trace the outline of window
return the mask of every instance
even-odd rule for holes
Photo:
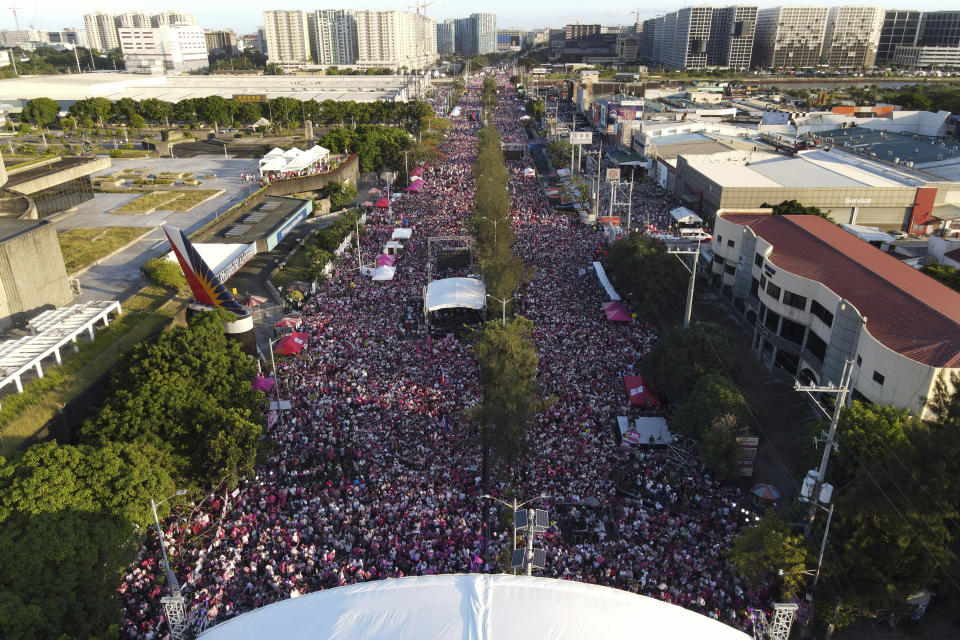
[[[735,246],[735,241],[733,240],[728,240],[727,242],[727,246],[731,248]]]
[[[722,243],[722,236],[718,235],[716,237],[718,245]]]
[[[729,264],[725,266],[725,273],[732,275],[735,275],[736,271],[736,265],[734,264]]]
[[[861,366],[862,364],[862,358],[859,354],[856,359],[856,362],[857,366]]]
[[[754,262],[757,267],[762,267],[763,263],[763,257],[761,254],[757,253],[758,254],[755,254]]]
[[[810,330],[807,334],[806,350],[815,357],[822,363],[825,357],[826,345],[825,341],[820,338],[814,331]]]
[[[788,319],[789,318],[784,318],[781,325],[780,336],[793,343],[799,345],[803,343],[806,326],[804,325]]]
[[[827,327],[832,327],[832,323],[834,318],[834,315],[819,303],[815,299],[811,304],[810,312],[824,323]]]
[[[872,377],[874,382],[875,382],[882,386],[884,382],[885,378],[883,375],[876,371],[874,371]]]
[[[766,314],[764,325],[766,328],[775,333],[778,331],[780,317],[777,313],[773,311],[768,308]]]
[[[758,297],[759,282],[756,278],[752,278],[751,286],[750,291],[750,296],[754,298]]]
[[[725,261],[723,257],[719,255],[715,255],[713,259],[713,261],[717,264],[723,265]]]
[[[787,291],[785,291],[783,299],[784,304],[801,310],[805,310],[807,301],[806,297]]]
[[[780,287],[776,286],[772,282],[768,281],[766,287],[766,291],[768,295],[777,300],[781,299],[780,298],[781,291]]]

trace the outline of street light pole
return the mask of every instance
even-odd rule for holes
[[[684,327],[689,328],[692,315],[692,308],[695,285],[695,281],[700,251],[700,240],[698,239],[696,251],[688,249],[684,250],[672,249],[667,252],[678,256],[681,263],[690,273],[690,279],[688,285],[687,296],[685,304],[684,321]],[[692,268],[688,266],[679,255],[689,255],[693,253],[693,264]]]
[[[518,504],[516,498],[513,499],[512,504],[488,494],[483,494],[481,498],[491,499],[511,509],[514,515],[513,522],[513,539],[512,543],[513,551],[516,551],[516,536],[517,532],[516,521],[516,514],[520,507],[522,507],[533,501],[546,499],[547,495],[542,495],[536,496]],[[534,519],[532,514],[532,510],[528,510],[527,552],[525,556],[527,560],[527,575],[532,575],[532,566],[533,552],[532,547]],[[515,575],[515,569],[512,570]]]
[[[274,380],[274,385],[277,407],[278,412],[282,410],[280,393],[279,388],[279,373],[276,367],[273,346],[273,345],[284,337],[282,336],[272,340],[267,339],[271,356],[271,366],[273,370]]]
[[[506,304],[516,299],[515,297],[506,300],[502,300],[494,296],[487,294],[487,298],[488,297],[492,298],[497,301],[502,303],[502,323],[505,328],[505,323],[506,319],[505,312]]]

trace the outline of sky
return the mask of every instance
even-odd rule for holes
[[[572,22],[597,23],[608,25],[632,24],[636,19],[635,10],[639,7],[641,20],[678,9],[686,5],[657,2],[651,6],[637,1],[630,4],[613,1],[586,8],[584,0],[528,0],[524,3],[513,0],[485,0],[474,4],[447,0],[438,0],[427,8],[427,14],[440,20],[465,16],[473,12],[491,12],[498,15],[498,27],[529,29],[547,27],[559,27]],[[206,28],[232,28],[241,33],[252,33],[262,21],[263,2],[248,0],[208,0],[204,2],[177,4],[175,0],[145,0],[135,3],[125,0],[100,0],[94,3],[63,0],[34,0],[35,4],[20,0],[17,4],[21,28],[26,28],[32,22],[36,28],[53,30],[65,27],[83,27],[83,14],[96,11],[122,13],[134,7],[145,12],[157,12],[167,10],[193,11],[199,26]],[[302,0],[293,2],[271,3],[269,8],[288,9],[348,8],[379,10],[408,8],[402,1],[364,0],[358,3],[323,0]],[[787,4],[859,4],[876,5],[875,1],[814,2],[801,0],[792,2],[755,2],[760,7]],[[957,10],[956,0],[926,0],[922,10]],[[0,16],[0,29],[15,29],[13,15],[8,6]],[[902,2],[890,8],[916,8],[912,3]],[[715,6],[730,4],[717,2]],[[415,0],[405,0],[412,5]]]

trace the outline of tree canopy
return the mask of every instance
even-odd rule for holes
[[[30,122],[41,128],[56,122],[60,108],[57,102],[48,98],[40,97],[28,100],[22,109],[21,118]]]
[[[694,323],[688,328],[676,327],[659,339],[641,363],[641,371],[646,383],[682,406],[690,397],[700,380],[712,373],[729,375],[736,378],[740,369],[740,358],[727,332],[720,326],[708,323]],[[716,401],[718,406],[724,406],[725,400],[721,398]],[[704,386],[713,385],[714,378]],[[731,398],[731,407],[737,403]]]
[[[735,538],[727,555],[730,561],[752,589],[770,581],[779,581],[782,597],[787,598],[798,594],[805,588],[807,564],[809,556],[802,537],[793,533],[789,524],[769,511],[755,524],[744,529],[740,536]]]
[[[829,219],[829,215],[817,207],[813,206],[805,206],[796,200],[785,200],[774,206],[764,202],[760,207],[767,208],[771,208],[773,215],[813,215]]]
[[[669,254],[663,244],[653,238],[634,232],[627,237],[618,240],[611,245],[609,251],[608,264],[611,275],[634,307],[648,314],[654,314],[665,308],[678,308],[683,301],[688,275],[675,256]]]

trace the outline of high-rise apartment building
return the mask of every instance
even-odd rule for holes
[[[299,10],[269,10],[263,12],[264,20],[264,32],[269,63],[295,65],[311,63],[310,39],[306,12]]]
[[[437,51],[439,55],[452,55],[456,52],[455,45],[455,21],[451,19],[447,19],[440,23],[438,22],[436,26],[437,30]]]
[[[128,12],[112,16],[117,29],[125,28],[128,29],[147,29],[155,27],[155,22],[150,15],[143,12]]]
[[[924,12],[922,16],[918,44],[922,46],[937,47],[955,47],[960,46],[960,11],[936,11],[934,12]]]
[[[96,12],[84,15],[84,24],[87,35],[87,40],[90,47],[102,52],[117,48],[119,47],[119,38],[113,15],[100,12]]]
[[[208,66],[208,55],[205,35],[202,28],[193,26],[181,27],[166,25],[155,28],[119,28],[119,37],[125,65],[128,71],[143,73],[188,72]]]
[[[877,48],[884,22],[885,11],[882,7],[860,6],[836,6],[829,9],[821,56],[821,63],[835,69],[845,69],[871,67],[875,65]]]
[[[383,67],[417,69],[428,66],[437,60],[437,33],[434,19],[424,15],[398,11],[364,11],[351,12],[356,22],[357,44],[357,55],[355,64],[364,67]]]
[[[828,7],[800,6],[766,8],[758,11],[753,53],[751,65],[767,68],[786,68],[801,69],[814,68],[819,64],[825,35],[828,12]]]
[[[160,27],[165,25],[174,26],[196,26],[195,17],[191,14],[172,11],[166,11],[166,12],[150,15],[151,26],[155,27]]]
[[[564,26],[564,36],[566,41],[575,41],[593,38],[601,34],[601,24],[569,24]]]
[[[469,17],[463,18],[455,19],[454,24],[455,54],[470,56],[477,55],[476,25]]]
[[[470,16],[471,21],[475,22],[475,29],[477,41],[477,54],[481,55],[489,53],[493,53],[497,51],[497,22],[496,15],[491,13],[475,13]]]
[[[887,65],[892,63],[897,47],[902,46],[913,46],[917,44],[922,12],[907,10],[885,10],[883,25],[879,36],[876,59],[876,65]]]
[[[723,7],[695,6],[685,8],[645,21],[639,31],[638,40],[638,56],[641,60],[676,68],[732,67],[740,69],[749,67],[754,37],[757,6],[735,6]]]
[[[236,54],[239,47],[238,38],[233,30],[209,30],[204,30],[204,34],[207,51],[211,53]]]
[[[310,38],[310,49],[316,63],[328,65],[352,64],[357,56],[357,36],[356,23],[351,10],[333,9],[316,10],[308,15],[308,26]]]
[[[737,69],[749,69],[753,48],[758,8],[754,6],[731,6],[713,9],[710,37],[708,44],[708,65]]]

